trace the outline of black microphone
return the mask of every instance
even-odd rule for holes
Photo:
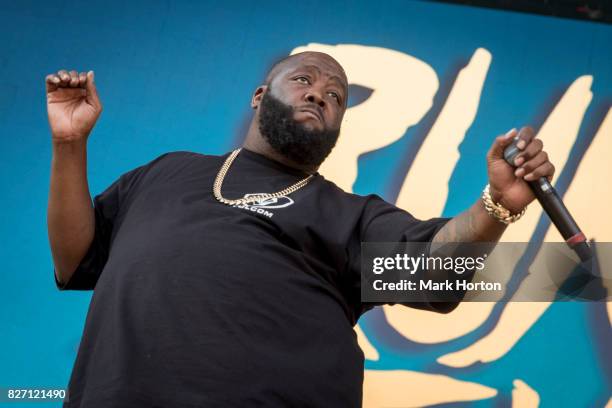
[[[585,262],[591,259],[593,255],[585,236],[578,226],[554,188],[544,176],[538,180],[530,181],[526,181],[552,222],[556,227],[566,242],[576,253],[581,261]],[[514,160],[521,151],[516,145],[519,140],[518,136],[514,138],[513,143],[504,149],[504,158],[511,166],[515,167]]]

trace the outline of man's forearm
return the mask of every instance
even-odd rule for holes
[[[432,240],[432,248],[437,244],[461,242],[466,243],[482,242],[486,244],[475,247],[470,245],[456,247],[456,256],[481,256],[483,251],[489,252],[493,249],[505,230],[506,225],[496,220],[488,214],[480,198],[467,210],[448,221],[438,232]],[[447,313],[455,308],[465,295],[465,291],[450,290],[432,294],[430,301],[432,307],[443,313]],[[474,278],[475,270],[471,269],[461,274],[457,274],[453,270],[439,269],[433,269],[426,272],[427,278],[438,282],[454,281],[458,279],[470,281]],[[434,254],[436,249],[431,249]],[[471,253],[476,250],[476,254]]]
[[[47,217],[48,235],[57,277],[60,282],[67,282],[90,246],[95,232],[95,218],[87,181],[87,157],[85,141],[81,143],[75,143],[53,144],[53,152]]]
[[[452,242],[498,242],[506,228],[506,225],[498,221],[488,214],[481,199],[478,199],[470,208],[448,221],[438,232],[431,241],[435,243]]]

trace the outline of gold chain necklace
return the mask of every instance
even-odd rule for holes
[[[229,205],[237,205],[260,201],[265,199],[285,196],[305,186],[313,176],[312,174],[283,190],[273,193],[266,193],[254,195],[246,198],[236,199],[227,199],[222,196],[221,189],[224,178],[232,163],[242,148],[238,148],[231,153],[225,161],[218,173],[213,184],[213,192],[216,199],[222,203]]]

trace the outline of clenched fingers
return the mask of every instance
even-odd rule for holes
[[[54,73],[47,75],[45,79],[47,92],[52,92],[59,88],[80,88],[87,89],[87,84],[88,76],[87,72],[78,72],[75,70],[68,71],[63,69]]]
[[[527,181],[532,181],[540,179],[542,177],[546,177],[550,181],[551,181],[555,171],[554,165],[551,162],[547,161],[536,168],[523,178]]]
[[[531,127],[527,126],[522,128],[521,128],[518,134],[518,137],[519,141],[517,142],[517,146],[519,150],[522,150],[526,148],[535,137],[535,133],[533,129]]]
[[[514,161],[515,166],[520,166],[524,163],[534,158],[542,151],[543,147],[543,143],[540,139],[532,138],[528,144],[524,147],[522,152],[518,154]]]
[[[47,92],[51,92],[55,91],[58,87],[58,84],[61,82],[60,77],[54,74],[50,74],[45,77],[46,88]]]
[[[515,176],[520,177],[530,173],[540,166],[548,161],[548,156],[546,152],[540,151],[537,155],[517,168],[515,171]]]
[[[70,74],[70,79],[69,86],[75,88],[73,87],[78,87],[79,83],[79,79],[78,74],[75,70],[71,70],[69,74]]]

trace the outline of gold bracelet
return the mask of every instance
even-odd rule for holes
[[[519,214],[511,214],[510,210],[507,209],[500,204],[493,201],[490,194],[490,186],[491,185],[487,184],[483,191],[482,198],[485,208],[489,215],[490,215],[497,220],[507,225],[515,222],[523,216],[527,208],[524,208]]]

